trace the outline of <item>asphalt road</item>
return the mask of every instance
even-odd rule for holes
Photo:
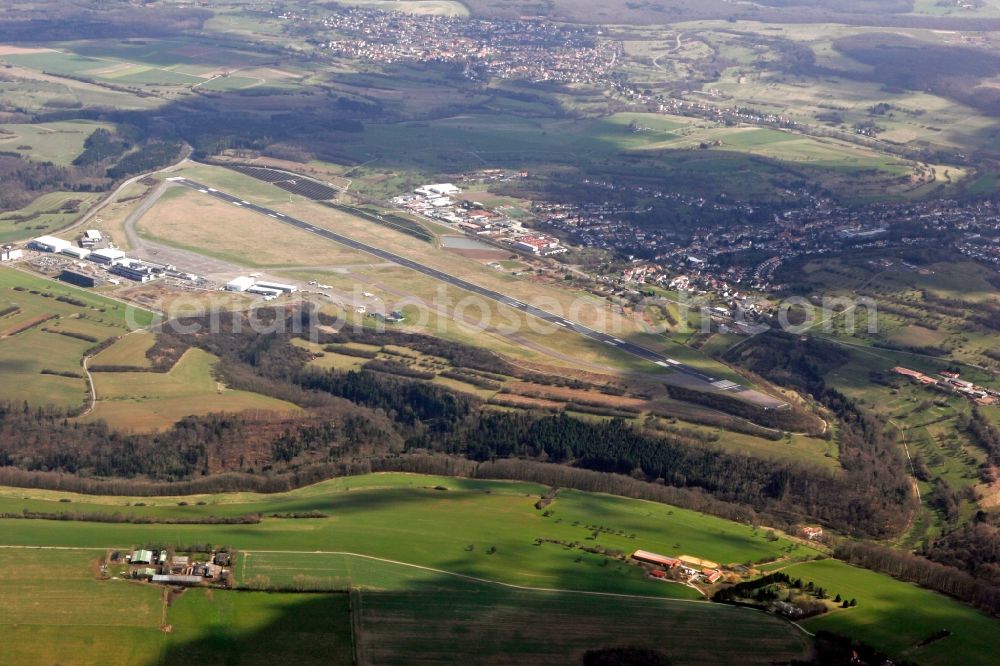
[[[595,341],[615,348],[665,368],[697,379],[723,390],[735,392],[745,391],[746,387],[708,374],[697,369],[633,343],[569,320],[500,293],[469,282],[402,256],[363,243],[329,230],[239,198],[186,178],[170,178],[168,180],[254,212],[269,216],[281,222],[356,250],[364,252],[500,303],[555,325],[563,327]]]

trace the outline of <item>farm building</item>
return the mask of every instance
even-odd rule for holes
[[[0,262],[4,262],[17,260],[23,258],[23,251],[20,249],[7,247],[0,249]]]
[[[255,277],[240,276],[228,282],[225,286],[225,291],[238,292],[244,292],[255,285]]]
[[[58,277],[59,280],[79,287],[92,288],[98,286],[98,279],[94,276],[72,270],[64,269]]]
[[[131,564],[149,564],[154,560],[155,556],[151,550],[140,549],[133,552],[130,560]]]
[[[813,540],[820,539],[824,533],[822,527],[816,526],[806,526],[801,529],[806,538]]]
[[[164,574],[160,575],[152,575],[152,582],[157,583],[187,585],[200,585],[203,581],[203,577],[192,575],[175,575]]]
[[[157,575],[156,569],[152,567],[145,567],[135,570],[133,573],[133,577],[137,578],[141,578],[152,579]]]
[[[125,260],[126,256],[124,252],[120,250],[109,248],[92,251],[89,257],[92,261],[102,264],[114,264]]]
[[[47,252],[60,252],[71,246],[71,242],[50,236],[41,236],[30,241],[29,248]]]
[[[720,570],[707,569],[703,569],[701,573],[703,578],[707,583],[712,584],[716,583],[720,579],[722,578],[723,574]]]
[[[669,568],[676,566],[681,562],[677,559],[642,550],[637,550],[632,554],[632,558],[636,560]]]

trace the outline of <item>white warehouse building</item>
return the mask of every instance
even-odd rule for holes
[[[461,189],[450,183],[440,183],[422,186],[415,189],[415,193],[425,197],[442,196],[449,196],[461,193]]]
[[[298,289],[295,285],[272,282],[261,281],[257,281],[256,286],[281,292],[290,293],[295,293]]]
[[[5,247],[0,249],[0,262],[4,262],[17,260],[23,258],[23,250],[10,247]]]
[[[29,246],[33,249],[49,252],[60,252],[72,246],[72,244],[68,241],[50,236],[41,236],[30,241]]]
[[[92,252],[88,249],[80,248],[75,246],[71,246],[63,249],[60,253],[68,255],[77,259],[86,259]]]
[[[230,281],[225,285],[225,291],[238,292],[244,292],[254,286],[256,278],[244,276],[240,276]]]
[[[260,282],[246,289],[246,293],[250,293],[260,295],[271,298],[275,298],[283,294],[280,290],[262,286]]]
[[[120,250],[109,248],[92,251],[89,257],[92,261],[103,264],[116,264],[126,259],[126,256],[124,252]]]

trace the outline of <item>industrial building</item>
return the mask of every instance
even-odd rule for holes
[[[295,293],[298,289],[295,285],[271,282],[257,281],[255,286],[287,293]]]
[[[59,276],[59,280],[79,287],[92,288],[98,286],[98,279],[94,276],[72,270],[64,269]]]
[[[147,265],[140,261],[125,259],[113,264],[109,270],[110,273],[124,277],[131,280],[143,283],[160,277],[161,271],[153,266]]]
[[[566,248],[561,248],[557,239],[543,236],[523,236],[515,241],[512,245],[516,249],[534,254],[547,255],[564,252]]]
[[[233,292],[244,292],[255,285],[255,277],[240,276],[232,280],[225,285],[225,290]]]
[[[70,246],[61,250],[61,253],[81,260],[87,258],[92,252],[88,249],[81,248],[74,246]]]
[[[29,248],[47,252],[60,252],[72,246],[72,244],[68,241],[50,236],[41,236],[30,241]]]
[[[126,259],[126,256],[124,252],[120,250],[109,248],[96,250],[91,253],[89,258],[93,261],[102,264],[114,264]]]
[[[442,183],[440,184],[432,184],[419,187],[414,190],[416,194],[426,197],[445,197],[455,195],[461,193],[461,189],[450,183]]]
[[[10,247],[0,248],[0,262],[14,261],[23,258],[23,250]]]
[[[259,283],[249,287],[243,291],[250,293],[272,298],[282,295],[283,292],[277,289],[266,287]]]

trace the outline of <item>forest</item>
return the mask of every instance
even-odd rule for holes
[[[394,376],[367,369],[345,372],[307,366],[312,354],[291,342],[293,333],[253,333],[248,325],[240,332],[212,332],[204,325],[201,332],[181,337],[161,332],[162,342],[150,352],[156,355],[192,344],[219,356],[218,375],[231,388],[254,391],[293,402],[307,409],[302,415],[278,417],[258,414],[189,417],[164,433],[131,435],[115,432],[103,425],[69,421],[62,413],[6,405],[0,413],[0,465],[31,471],[79,474],[86,477],[185,482],[228,472],[270,475],[288,474],[315,466],[364,464],[372,459],[422,452],[444,454],[477,462],[517,459],[628,477],[649,485],[694,490],[736,507],[739,512],[766,515],[774,524],[790,526],[804,520],[819,521],[855,536],[887,537],[900,533],[913,506],[908,484],[892,472],[891,441],[873,418],[827,390],[826,401],[838,421],[844,472],[791,461],[758,458],[729,452],[716,442],[680,429],[663,429],[620,418],[593,421],[561,414],[488,409],[480,399],[414,378]],[[396,332],[379,342],[404,342],[409,346],[431,348],[461,368],[496,368],[505,361],[455,343]],[[323,343],[342,342],[345,333],[329,334],[311,329],[323,321],[309,311],[258,310],[257,318],[288,318],[281,331],[309,331]],[[368,331],[349,335],[382,335]]]

